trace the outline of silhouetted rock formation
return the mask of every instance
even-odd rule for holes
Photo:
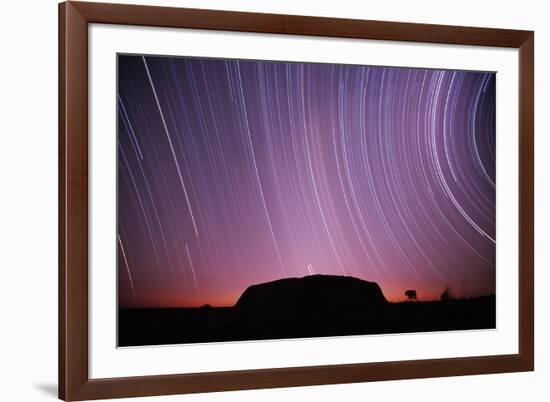
[[[254,315],[259,314],[271,317],[295,317],[321,314],[325,315],[335,313],[341,314],[360,311],[364,313],[368,313],[387,303],[385,298],[378,284],[352,277],[323,275],[314,275],[301,278],[287,278],[271,282],[254,285],[247,288],[236,303],[236,307],[239,311]]]
[[[387,302],[377,283],[364,281],[353,277],[316,275],[302,278],[290,278],[251,286],[242,294],[235,307],[211,307],[207,305],[196,308],[119,309],[119,346],[127,346],[270,339],[306,338],[312,337],[419,332],[496,328],[496,299],[494,295],[467,299],[456,299],[392,303]]]

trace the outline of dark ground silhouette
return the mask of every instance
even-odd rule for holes
[[[129,346],[251,340],[396,333],[478,329],[495,328],[496,319],[495,295],[468,299],[452,299],[437,301],[420,301],[393,303],[387,302],[377,283],[364,281],[356,278],[322,275],[315,275],[302,278],[289,278],[249,287],[241,296],[234,307],[167,308],[153,309],[119,309],[118,346]]]

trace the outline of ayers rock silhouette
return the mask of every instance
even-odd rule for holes
[[[344,276],[320,275],[313,275],[300,278],[288,278],[250,286],[243,293],[236,304],[236,308],[242,312],[253,315],[260,314],[272,317],[283,316],[304,317],[314,314],[328,315],[356,312],[370,312],[388,303],[378,284],[352,277]]]

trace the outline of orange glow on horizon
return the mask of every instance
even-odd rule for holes
[[[121,305],[122,308],[195,308],[207,305],[214,307],[233,307],[237,302],[244,291],[233,294],[200,295],[192,296],[171,297],[168,295],[143,297],[130,306]],[[417,294],[416,302],[431,301],[437,301],[441,299],[441,294],[445,288],[437,289],[428,289],[416,288]],[[389,289],[385,291],[381,289],[387,301],[394,303],[404,302],[408,300],[405,294],[406,288],[401,289]],[[456,295],[457,298],[462,298],[462,295]]]

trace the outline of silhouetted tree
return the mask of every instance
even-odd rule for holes
[[[450,300],[454,298],[450,287],[446,287],[440,297],[442,301],[446,301]]]
[[[410,289],[405,291],[405,295],[409,301],[417,300],[417,294],[416,290],[415,290]]]

